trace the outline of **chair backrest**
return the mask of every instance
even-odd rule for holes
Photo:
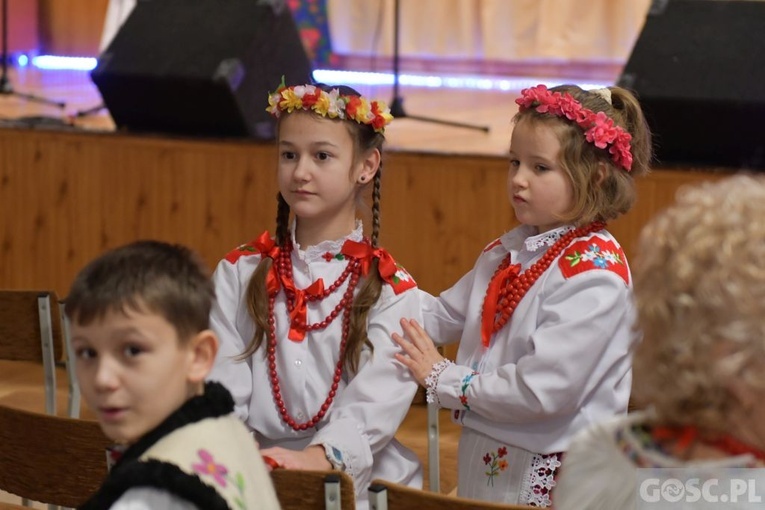
[[[68,507],[79,507],[99,486],[107,475],[106,448],[113,443],[104,435],[97,422],[61,417],[0,406],[0,489],[23,498],[50,504]]]
[[[19,505],[0,501],[0,510],[29,510],[29,507],[25,505]]]
[[[369,487],[370,510],[440,510],[446,508],[453,510],[528,510],[535,507],[519,505],[503,504],[449,496],[449,495],[416,489],[384,480],[375,479]]]
[[[65,343],[59,301],[54,291],[45,290],[0,290],[0,360],[32,362],[43,365],[46,413],[56,414],[56,364],[64,360]]]
[[[270,473],[278,499],[283,510],[355,510],[355,495],[353,481],[346,473],[339,471],[311,471],[276,469]]]
[[[41,340],[49,331],[52,338],[52,344],[55,362],[63,360],[63,337],[59,309],[59,301],[54,291],[45,290],[0,290],[0,359],[11,361],[23,361],[40,363],[43,358],[43,349]],[[45,309],[40,299],[47,296],[49,304]]]

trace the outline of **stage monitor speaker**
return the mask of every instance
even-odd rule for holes
[[[310,83],[312,70],[290,11],[283,3],[257,0],[139,0],[136,6],[100,57],[91,77],[118,128],[130,131],[225,137],[273,138],[275,122],[265,110],[269,91],[275,90],[284,75],[287,84]]]
[[[765,36],[765,2],[745,0],[654,0],[647,16],[646,21],[618,83],[637,93],[653,132],[658,164],[765,169]]]

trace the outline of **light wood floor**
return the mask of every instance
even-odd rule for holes
[[[29,363],[0,361],[0,404],[43,413],[45,409],[42,372],[40,367]],[[450,493],[456,486],[456,458],[459,435],[459,427],[451,422],[447,411],[443,410],[439,412],[440,436],[440,492]],[[413,404],[396,437],[400,442],[414,451],[423,462],[425,471],[425,488],[428,488],[427,421],[427,407],[422,404]],[[57,414],[65,416],[67,411],[67,384],[65,372],[60,369],[57,378],[58,395],[57,404]],[[0,491],[0,502],[19,503],[19,498]],[[86,419],[94,419],[93,415],[84,404],[81,408],[81,418]]]

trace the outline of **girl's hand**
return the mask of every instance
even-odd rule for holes
[[[332,466],[329,462],[326,457],[324,448],[320,445],[312,445],[300,451],[291,450],[279,447],[266,448],[261,450],[261,453],[265,459],[269,471],[277,468],[287,469],[327,471],[332,470]]]
[[[444,360],[443,356],[438,352],[432,339],[418,323],[415,319],[401,319],[400,322],[404,333],[409,340],[396,333],[392,334],[392,338],[402,349],[405,354],[397,353],[395,355],[396,359],[409,368],[414,377],[420,385],[425,386],[425,380],[431,373],[434,364]]]

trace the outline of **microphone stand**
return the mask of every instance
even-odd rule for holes
[[[97,114],[100,110],[106,109],[106,106],[103,102],[95,106],[75,112],[74,117],[80,118]]]
[[[390,104],[391,115],[395,118],[408,118],[416,120],[440,124],[455,127],[459,127],[478,130],[485,132],[489,132],[489,126],[479,126],[453,121],[443,120],[407,114],[403,106],[403,99],[399,93],[399,61],[400,57],[399,52],[400,14],[400,7],[399,0],[394,0],[394,7],[395,12],[394,19],[394,41],[393,64],[393,75],[394,79],[393,86],[393,98]]]
[[[65,102],[52,100],[31,94],[16,92],[13,87],[8,76],[8,11],[7,0],[2,0],[2,63],[0,75],[0,95],[13,96],[17,96],[24,99],[54,106],[64,109],[66,105]]]

